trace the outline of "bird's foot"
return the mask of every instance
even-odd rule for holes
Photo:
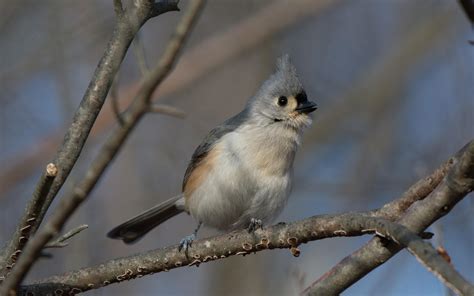
[[[181,252],[184,248],[184,252],[187,253],[188,249],[192,246],[192,244],[196,237],[196,236],[193,232],[193,234],[187,236],[183,238],[180,242],[178,247],[178,251]]]
[[[179,253],[183,248],[187,257],[188,250],[192,245],[193,241],[195,240],[197,236],[197,232],[198,232],[202,224],[202,222],[199,222],[196,228],[192,234],[185,237],[181,240],[179,245],[178,248]]]
[[[248,228],[248,232],[251,233],[258,229],[258,228],[263,229],[263,224],[262,220],[253,218],[251,218]]]

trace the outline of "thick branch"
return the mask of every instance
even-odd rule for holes
[[[204,0],[194,0],[178,25],[174,34],[157,66],[144,80],[136,99],[124,117],[124,125],[116,128],[104,145],[95,160],[78,185],[74,188],[72,193],[61,200],[56,210],[43,228],[39,230],[32,240],[28,242],[22,255],[13,269],[10,275],[6,279],[0,290],[0,294],[5,295],[15,290],[17,286],[23,279],[40,254],[45,245],[61,230],[64,224],[71,215],[77,208],[87,197],[113,159],[128,136],[140,119],[146,112],[153,92],[169,72],[174,64],[186,38],[189,34],[204,4]],[[153,1],[145,3],[153,3]]]
[[[403,213],[415,202],[425,198],[438,186],[445,177],[453,165],[455,159],[451,158],[443,164],[430,175],[420,180],[411,186],[398,198],[384,205],[381,209],[377,210],[377,214],[387,219],[395,221],[400,218]]]
[[[44,292],[53,290],[76,291],[97,288],[113,283],[144,275],[168,270],[180,266],[200,263],[227,257],[234,254],[246,254],[250,252],[268,248],[290,248],[295,256],[299,254],[297,247],[300,243],[336,235],[352,235],[348,232],[342,232],[336,221],[338,216],[321,216],[307,219],[299,222],[286,225],[277,225],[251,235],[245,232],[236,232],[205,240],[197,241],[193,244],[189,258],[178,252],[176,246],[119,259],[114,259],[99,265],[70,272],[60,276],[54,276],[40,281],[35,284],[21,288],[22,293],[31,292]],[[438,185],[455,163],[459,155],[449,160],[427,177],[419,181],[408,189],[400,198],[385,205],[381,209],[359,214],[357,216],[375,217],[395,220],[415,202],[424,198]]]
[[[363,222],[367,232],[374,232],[380,236],[388,238],[399,247],[406,247],[410,253],[414,255],[416,259],[444,283],[449,288],[458,294],[463,295],[474,295],[474,286],[469,283],[462,275],[457,272],[449,262],[445,260],[430,243],[426,242],[419,236],[400,224],[381,219],[364,219]],[[322,295],[316,291],[315,295]]]
[[[99,265],[48,278],[31,285],[21,287],[20,294],[35,293],[42,294],[54,292],[62,293],[79,292],[97,288],[147,275],[185,266],[198,266],[202,263],[225,258],[236,255],[245,255],[268,249],[290,249],[293,256],[300,256],[299,244],[330,237],[349,236],[357,236],[369,233],[378,233],[391,238],[407,246],[425,262],[445,278],[451,279],[459,286],[465,283],[469,284],[446,263],[430,244],[422,242],[421,238],[401,226],[383,219],[370,217],[368,212],[333,215],[316,216],[303,220],[288,224],[281,223],[252,233],[242,230],[194,242],[192,247],[187,255],[178,251],[177,245],[123,258],[111,260]],[[430,253],[423,253],[426,249]]]
[[[80,154],[93,125],[103,105],[111,84],[127,51],[129,46],[140,27],[153,15],[158,14],[150,4],[155,1],[150,1],[149,5],[139,5],[128,14],[127,18],[122,17],[123,13],[122,7],[117,4],[121,1],[115,1],[115,9],[119,16],[111,38],[97,67],[91,81],[75,114],[73,120],[53,161],[57,168],[57,174],[52,183],[48,184],[43,175],[36,186],[35,192],[44,192],[39,195],[35,194],[28,204],[24,214],[13,236],[8,245],[2,253],[0,260],[0,277],[5,277],[8,273],[9,268],[15,264],[16,254],[20,253],[32,234],[36,232],[53,200],[64,183],[76,162]],[[166,3],[175,5],[164,5],[161,13],[176,9],[176,1],[165,1]],[[22,230],[28,228],[27,232]]]
[[[54,276],[40,281],[33,285],[23,287],[22,292],[44,292],[56,289],[70,291],[75,289],[82,290],[87,290],[100,287],[134,277],[138,277],[143,275],[167,270],[173,268],[177,265],[189,264],[194,261],[183,261],[183,254],[176,252],[176,245],[165,249],[157,250],[125,258],[112,260],[99,265],[70,272],[60,276]],[[334,232],[341,229],[329,229],[334,226],[323,219],[332,219],[335,216],[324,216],[307,219],[294,224],[280,225],[265,229],[265,232],[256,231],[256,236],[249,236],[244,232],[230,234],[203,241],[196,241],[193,245],[191,256],[193,260],[199,260],[203,262],[229,256],[229,250],[234,254],[241,254],[244,242],[251,242],[255,245],[255,249],[277,247],[288,248],[294,245],[289,245],[289,241],[297,244],[314,239],[320,239],[333,235],[351,235],[346,232]],[[415,202],[423,199],[438,185],[455,163],[455,158],[452,158],[437,169],[429,176],[420,180],[412,186],[399,198],[385,205],[381,209],[357,214],[360,216],[375,217],[391,220],[395,220]],[[308,230],[299,232],[295,230],[298,226],[303,228],[306,223],[315,223]],[[232,239],[234,249],[230,250],[228,238]],[[295,246],[292,250],[296,256],[300,252]],[[321,230],[322,226],[327,226],[326,230]],[[274,236],[273,240],[268,240],[269,236]],[[220,242],[227,245],[214,245]],[[279,243],[268,244],[272,241]],[[216,250],[222,253],[215,254]],[[200,251],[209,253],[198,253]],[[202,248],[203,244],[207,248]],[[212,250],[210,246],[215,246]],[[244,246],[248,249],[249,245]]]
[[[9,271],[14,265],[17,259],[21,254],[22,250],[33,230],[33,226],[37,218],[31,211],[28,216],[24,217],[21,226],[18,231],[18,238],[15,237],[16,241],[11,242],[11,247],[3,249],[0,258],[0,266],[2,273],[0,273],[0,283],[4,280]],[[33,194],[33,200],[40,202],[44,201],[57,175],[58,170],[55,164],[49,162],[40,178],[40,181]]]
[[[245,255],[267,249],[283,248],[290,249],[294,256],[300,256],[299,245],[306,242],[330,237],[345,236],[355,236],[364,234],[356,224],[357,218],[368,217],[370,213],[352,213],[348,214],[316,216],[293,223],[287,224],[282,223],[250,233],[246,230],[233,232],[211,238],[194,241],[192,246],[189,250],[188,256],[183,252],[179,252],[177,245],[172,246],[122,258],[114,259],[98,265],[70,272],[65,274],[44,279],[32,285],[21,287],[21,295],[29,292],[41,294],[57,290],[66,294],[71,291],[84,291],[97,288],[150,274],[161,272],[184,266],[190,266],[229,257],[235,255]]]
[[[473,190],[474,186],[474,141],[471,142],[461,149],[452,160],[453,166],[449,173],[443,180],[441,184],[426,198],[413,205],[405,214],[401,216],[398,222],[416,233],[421,232],[437,220],[449,212],[451,208],[465,196]],[[309,287],[305,290],[305,294],[317,295],[334,295],[339,294],[377,267],[385,262],[398,252],[400,248],[393,244],[385,244],[378,238],[373,238],[372,240],[349,256],[344,259]]]

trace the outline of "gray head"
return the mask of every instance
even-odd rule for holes
[[[263,84],[257,93],[248,103],[247,107],[252,114],[252,118],[256,118],[265,124],[276,124],[297,129],[301,129],[311,124],[311,119],[308,114],[317,109],[315,102],[308,101],[307,96],[297,75],[295,67],[292,64],[288,55],[285,55],[277,60],[277,69]]]

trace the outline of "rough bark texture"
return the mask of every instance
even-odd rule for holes
[[[398,242],[394,243],[377,237],[367,244],[374,249],[363,248],[361,261],[349,260],[353,265],[346,266],[341,270],[331,271],[304,292],[315,295],[335,295],[354,282],[345,272],[346,268],[359,272],[369,267],[376,262],[380,264],[385,261],[404,246],[408,246],[412,238],[411,231],[418,233],[451,210],[454,205],[474,188],[474,141],[472,141],[453,157],[430,175],[414,184],[399,198],[385,205],[381,209],[365,212],[318,216],[287,224],[280,224],[250,233],[246,231],[239,231],[211,238],[195,241],[188,254],[180,253],[176,245],[123,258],[111,260],[96,266],[81,269],[41,280],[34,284],[21,287],[21,294],[33,293],[37,295],[54,292],[78,292],[93,289],[127,280],[184,266],[199,266],[199,264],[236,255],[246,255],[267,249],[288,248],[294,257],[300,255],[299,245],[310,241],[339,236],[355,236],[371,233],[380,233]],[[449,280],[442,280],[450,287],[457,286],[456,291],[472,291],[472,285],[457,276],[454,284]],[[395,227],[411,233],[405,242],[391,227],[389,220],[399,220]],[[422,221],[413,229],[411,219]],[[376,223],[388,223],[381,226]]]
[[[474,141],[471,141],[457,153],[455,157],[450,160],[452,167],[441,183],[428,197],[416,203],[405,212],[397,221],[412,231],[418,233],[424,230],[430,225],[440,218],[445,215],[463,198],[473,190],[474,186]],[[376,237],[371,240],[367,244],[344,259],[338,264],[310,286],[303,292],[312,295],[334,295],[342,292],[377,267],[384,263],[399,251],[401,250],[400,246],[392,243],[387,243]]]

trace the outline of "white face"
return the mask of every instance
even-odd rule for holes
[[[309,114],[315,110],[316,110],[316,104],[308,100],[304,91],[301,91],[298,95],[278,96],[274,97],[267,101],[266,106],[261,106],[265,109],[262,113],[268,118],[276,123],[299,130],[308,126],[313,122]]]
[[[281,96],[274,99],[274,104],[279,110],[278,115],[281,124],[287,125],[298,130],[302,129],[309,126],[313,122],[308,112],[302,112],[297,110],[299,105],[301,105],[295,97],[295,96]]]

